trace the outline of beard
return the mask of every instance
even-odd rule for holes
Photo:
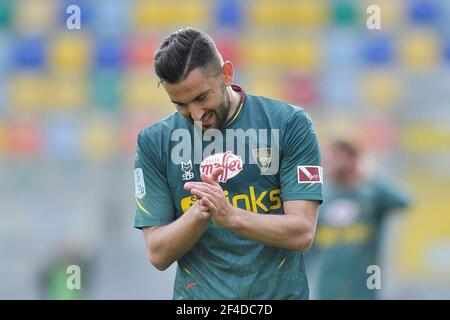
[[[202,128],[203,131],[214,128],[215,129],[220,129],[224,128],[228,118],[231,106],[231,98],[226,89],[226,87],[223,87],[222,94],[222,101],[220,105],[214,110],[211,110],[204,115],[208,116],[211,112],[212,113],[214,114],[216,119],[216,123],[212,125],[204,126]]]

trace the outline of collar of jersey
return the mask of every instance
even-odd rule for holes
[[[240,87],[236,85],[232,85],[232,90],[236,91],[241,92],[241,99],[237,108],[234,114],[230,120],[225,124],[225,128],[231,124],[237,119],[243,108],[245,100],[246,95],[245,90]]]

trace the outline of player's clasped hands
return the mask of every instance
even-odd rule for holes
[[[185,190],[189,191],[199,199],[199,206],[206,206],[214,222],[224,227],[227,227],[231,225],[234,214],[234,210],[231,204],[227,200],[221,187],[218,182],[219,181],[219,177],[223,172],[224,168],[215,168],[210,176],[202,174],[201,178],[203,182],[189,182],[184,185]]]
[[[193,211],[194,216],[196,216],[200,218],[202,220],[206,220],[211,218],[211,215],[208,208],[204,205],[201,204],[201,200],[199,200],[194,203],[189,210]]]

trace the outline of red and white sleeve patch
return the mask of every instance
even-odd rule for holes
[[[323,183],[323,171],[322,167],[318,166],[297,166],[298,183],[309,183],[307,184],[316,183]]]

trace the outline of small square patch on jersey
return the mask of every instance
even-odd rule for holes
[[[146,193],[145,183],[144,179],[143,172],[142,168],[136,168],[135,171],[135,194],[136,198],[141,199],[145,197]]]
[[[322,167],[318,166],[298,166],[297,169],[298,179],[298,183],[305,183],[309,184],[314,183],[323,183],[323,171]]]

